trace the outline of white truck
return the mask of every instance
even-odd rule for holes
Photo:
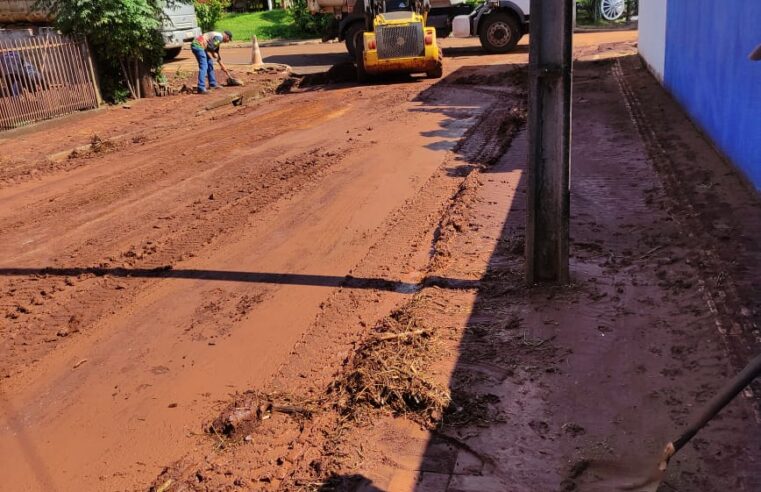
[[[186,4],[180,3],[176,3],[172,6],[163,7],[164,17],[162,24],[161,33],[164,39],[165,45],[165,59],[171,59],[176,58],[180,53],[185,42],[191,41],[202,33],[197,20],[195,8],[192,3]]]
[[[474,7],[463,0],[431,0],[431,6],[426,25],[437,28],[437,37],[443,38],[451,34],[456,37],[465,37],[478,36],[484,49],[491,52],[504,53],[514,49],[521,37],[528,32],[530,0],[488,0]],[[332,14],[335,20],[323,38],[325,40],[337,38],[344,41],[350,54],[355,56],[355,47],[365,29],[364,0],[308,0],[310,11],[314,14],[322,13]]]
[[[166,59],[172,59],[179,55],[185,42],[190,41],[202,33],[197,21],[195,9],[192,3],[185,4],[177,2],[170,6],[163,7],[164,16],[162,20],[161,32],[165,45]],[[54,19],[47,13],[35,9],[36,0],[0,0],[0,29],[4,26],[25,27],[39,25],[50,25]]]

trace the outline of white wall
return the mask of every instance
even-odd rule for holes
[[[666,39],[667,6],[668,0],[640,0],[639,5],[639,51],[654,73],[662,81],[664,77],[665,61]]]

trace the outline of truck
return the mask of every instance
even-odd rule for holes
[[[530,0],[488,0],[475,6],[467,3],[463,0],[432,0],[426,26],[436,28],[437,38],[445,38],[451,34],[455,37],[479,36],[482,47],[489,52],[498,53],[505,53],[513,50],[524,34],[528,33],[530,16]],[[348,52],[354,59],[358,44],[362,42],[363,34],[366,30],[365,13],[365,0],[308,0],[308,5],[312,14],[330,14],[334,18],[322,40],[336,39],[344,41]]]
[[[185,4],[181,3],[175,3],[171,6],[167,6],[163,8],[164,16],[162,23],[161,32],[165,45],[165,59],[169,60],[177,57],[180,53],[185,42],[191,41],[202,34],[202,31],[198,24],[195,8],[192,3]]]
[[[162,20],[161,33],[164,40],[166,59],[172,59],[179,55],[185,42],[190,41],[202,33],[197,21],[195,9],[192,3],[185,4],[177,2],[170,6],[165,6],[163,10],[164,15]],[[42,26],[51,25],[54,20],[50,14],[36,9],[36,0],[0,0],[0,28],[5,26],[16,27]]]

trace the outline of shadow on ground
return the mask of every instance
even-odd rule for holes
[[[457,173],[480,167],[479,215],[462,216],[451,250],[458,252],[437,275],[465,278],[480,240],[495,245],[486,258],[487,266],[469,294],[454,290],[435,294],[439,306],[473,306],[462,317],[464,330],[451,349],[457,354],[448,384],[453,401],[425,442],[422,457],[412,460],[418,448],[389,422],[376,435],[394,435],[394,442],[382,443],[388,463],[366,468],[368,476],[334,476],[322,490],[375,490],[404,484],[399,490],[476,492],[490,490],[614,491],[613,483],[646,476],[656,464],[662,448],[738,368],[737,355],[759,350],[748,319],[757,285],[748,280],[761,266],[751,254],[742,254],[743,243],[717,237],[712,224],[735,221],[732,209],[700,206],[707,176],[723,183],[720,195],[746,195],[734,169],[729,168],[702,139],[677,134],[649,136],[647,119],[638,105],[665,107],[686,133],[698,134],[635,57],[576,63],[575,73],[572,214],[572,285],[556,287],[525,286],[524,242],[527,139],[517,126],[498,127],[496,134],[478,123],[473,131],[484,133],[483,139],[466,138],[451,149],[460,161]],[[672,461],[661,490],[759,490],[761,478],[754,464],[761,455],[760,429],[754,414],[758,398],[737,399]],[[492,67],[480,67],[476,73],[456,72],[439,84],[463,83],[479,90],[509,76]],[[436,326],[460,321],[457,316],[419,302],[417,316]],[[506,136],[507,145],[494,161],[474,150]],[[697,147],[702,161],[712,161],[714,168],[690,172],[690,153]],[[462,109],[438,104],[432,87],[424,110],[456,113]],[[757,196],[744,213],[759,216]],[[489,90],[491,97],[508,97],[509,89]],[[506,115],[484,113],[480,118],[507,121]],[[627,78],[650,100],[638,100]],[[605,473],[605,465],[626,464],[615,469],[615,477]],[[738,271],[731,255],[748,260]],[[736,280],[749,289],[732,294]],[[517,177],[509,186],[489,184]],[[444,123],[440,136],[452,136]]]

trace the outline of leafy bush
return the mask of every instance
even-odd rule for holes
[[[159,30],[163,17],[164,0],[37,0],[35,8],[49,11],[54,17],[56,27],[64,34],[85,36],[89,42],[99,73],[104,96],[107,100],[116,101],[123,97],[127,90],[135,96],[141,73],[153,73],[162,64],[164,51],[164,42]]]
[[[289,10],[290,10],[294,23],[299,31],[306,34],[310,34],[321,35],[326,29],[328,25],[332,20],[332,16],[328,14],[321,14],[313,15],[309,10],[306,0],[294,0]]]
[[[198,21],[201,28],[205,32],[213,30],[216,24],[222,16],[224,12],[231,4],[231,0],[193,0],[195,7]]]

